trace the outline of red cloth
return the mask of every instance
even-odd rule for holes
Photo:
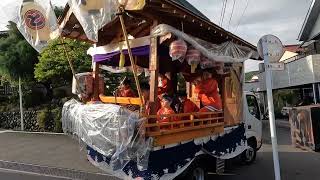
[[[199,109],[196,104],[191,101],[192,100],[186,99],[183,105],[183,113],[188,113],[195,112],[199,111]]]
[[[218,84],[216,80],[212,78],[206,80],[204,80],[198,85],[195,88],[195,93],[198,94],[198,97],[203,105],[206,106],[212,106],[217,109],[222,109],[222,101],[220,96],[218,92]]]
[[[131,88],[126,89],[122,88],[124,89],[120,89],[119,92],[118,96],[121,97],[136,97],[135,93],[134,92]]]
[[[166,108],[162,107],[164,108],[160,108],[157,113],[158,116],[161,115],[175,114],[175,113],[172,108]],[[180,120],[176,117],[158,117],[158,119],[157,119],[159,123],[164,123],[169,122],[176,121]]]

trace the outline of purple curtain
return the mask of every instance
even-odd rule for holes
[[[118,62],[119,60],[120,51],[115,51],[117,52],[113,52],[105,54],[98,54],[94,55],[94,61],[96,62],[105,63],[109,64],[109,63],[113,64]],[[139,56],[148,55],[150,50],[149,44],[145,46],[137,47],[135,48],[131,48],[132,54],[135,56]],[[122,54],[128,55],[128,51],[127,49],[122,51],[124,53]]]

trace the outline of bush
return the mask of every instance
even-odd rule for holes
[[[62,109],[60,108],[56,108],[52,110],[52,112],[54,119],[54,132],[61,133],[63,132],[62,127],[62,121],[61,123],[62,113],[61,115]]]
[[[26,108],[34,107],[39,105],[45,102],[47,99],[43,93],[40,91],[34,90],[24,95],[23,100],[23,106]]]
[[[63,98],[67,96],[67,93],[65,89],[61,88],[58,88],[53,90],[53,95],[54,97],[59,99]]]
[[[39,126],[39,128],[43,131],[51,131],[59,133],[63,132],[62,128],[61,115],[62,110],[60,107],[50,110],[51,109],[47,107],[42,110],[38,112],[37,117],[37,122]]]
[[[43,131],[51,131],[53,130],[54,120],[54,119],[51,112],[48,108],[46,108],[43,110],[38,112],[37,117],[37,122],[39,126],[39,128]]]

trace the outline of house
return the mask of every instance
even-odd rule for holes
[[[275,92],[287,90],[295,94],[295,98],[303,102],[306,98],[314,102],[312,103],[320,103],[320,34],[320,1],[314,0],[313,1],[306,16],[298,37],[298,41],[299,40],[303,42],[299,45],[288,45],[284,47],[285,51],[284,55],[280,61],[284,63],[284,71],[272,71],[272,87]],[[265,75],[262,68],[258,76],[259,76],[259,91],[265,95],[266,95]]]

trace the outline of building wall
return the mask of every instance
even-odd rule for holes
[[[310,84],[318,82],[320,82],[320,55],[312,55],[305,57],[295,61],[290,62],[285,64],[285,70],[283,71],[273,71],[272,74],[273,80],[272,78],[273,89],[279,89],[289,87],[297,86],[306,84]],[[259,76],[260,87],[263,92],[266,89],[265,84],[265,73],[260,73]]]

